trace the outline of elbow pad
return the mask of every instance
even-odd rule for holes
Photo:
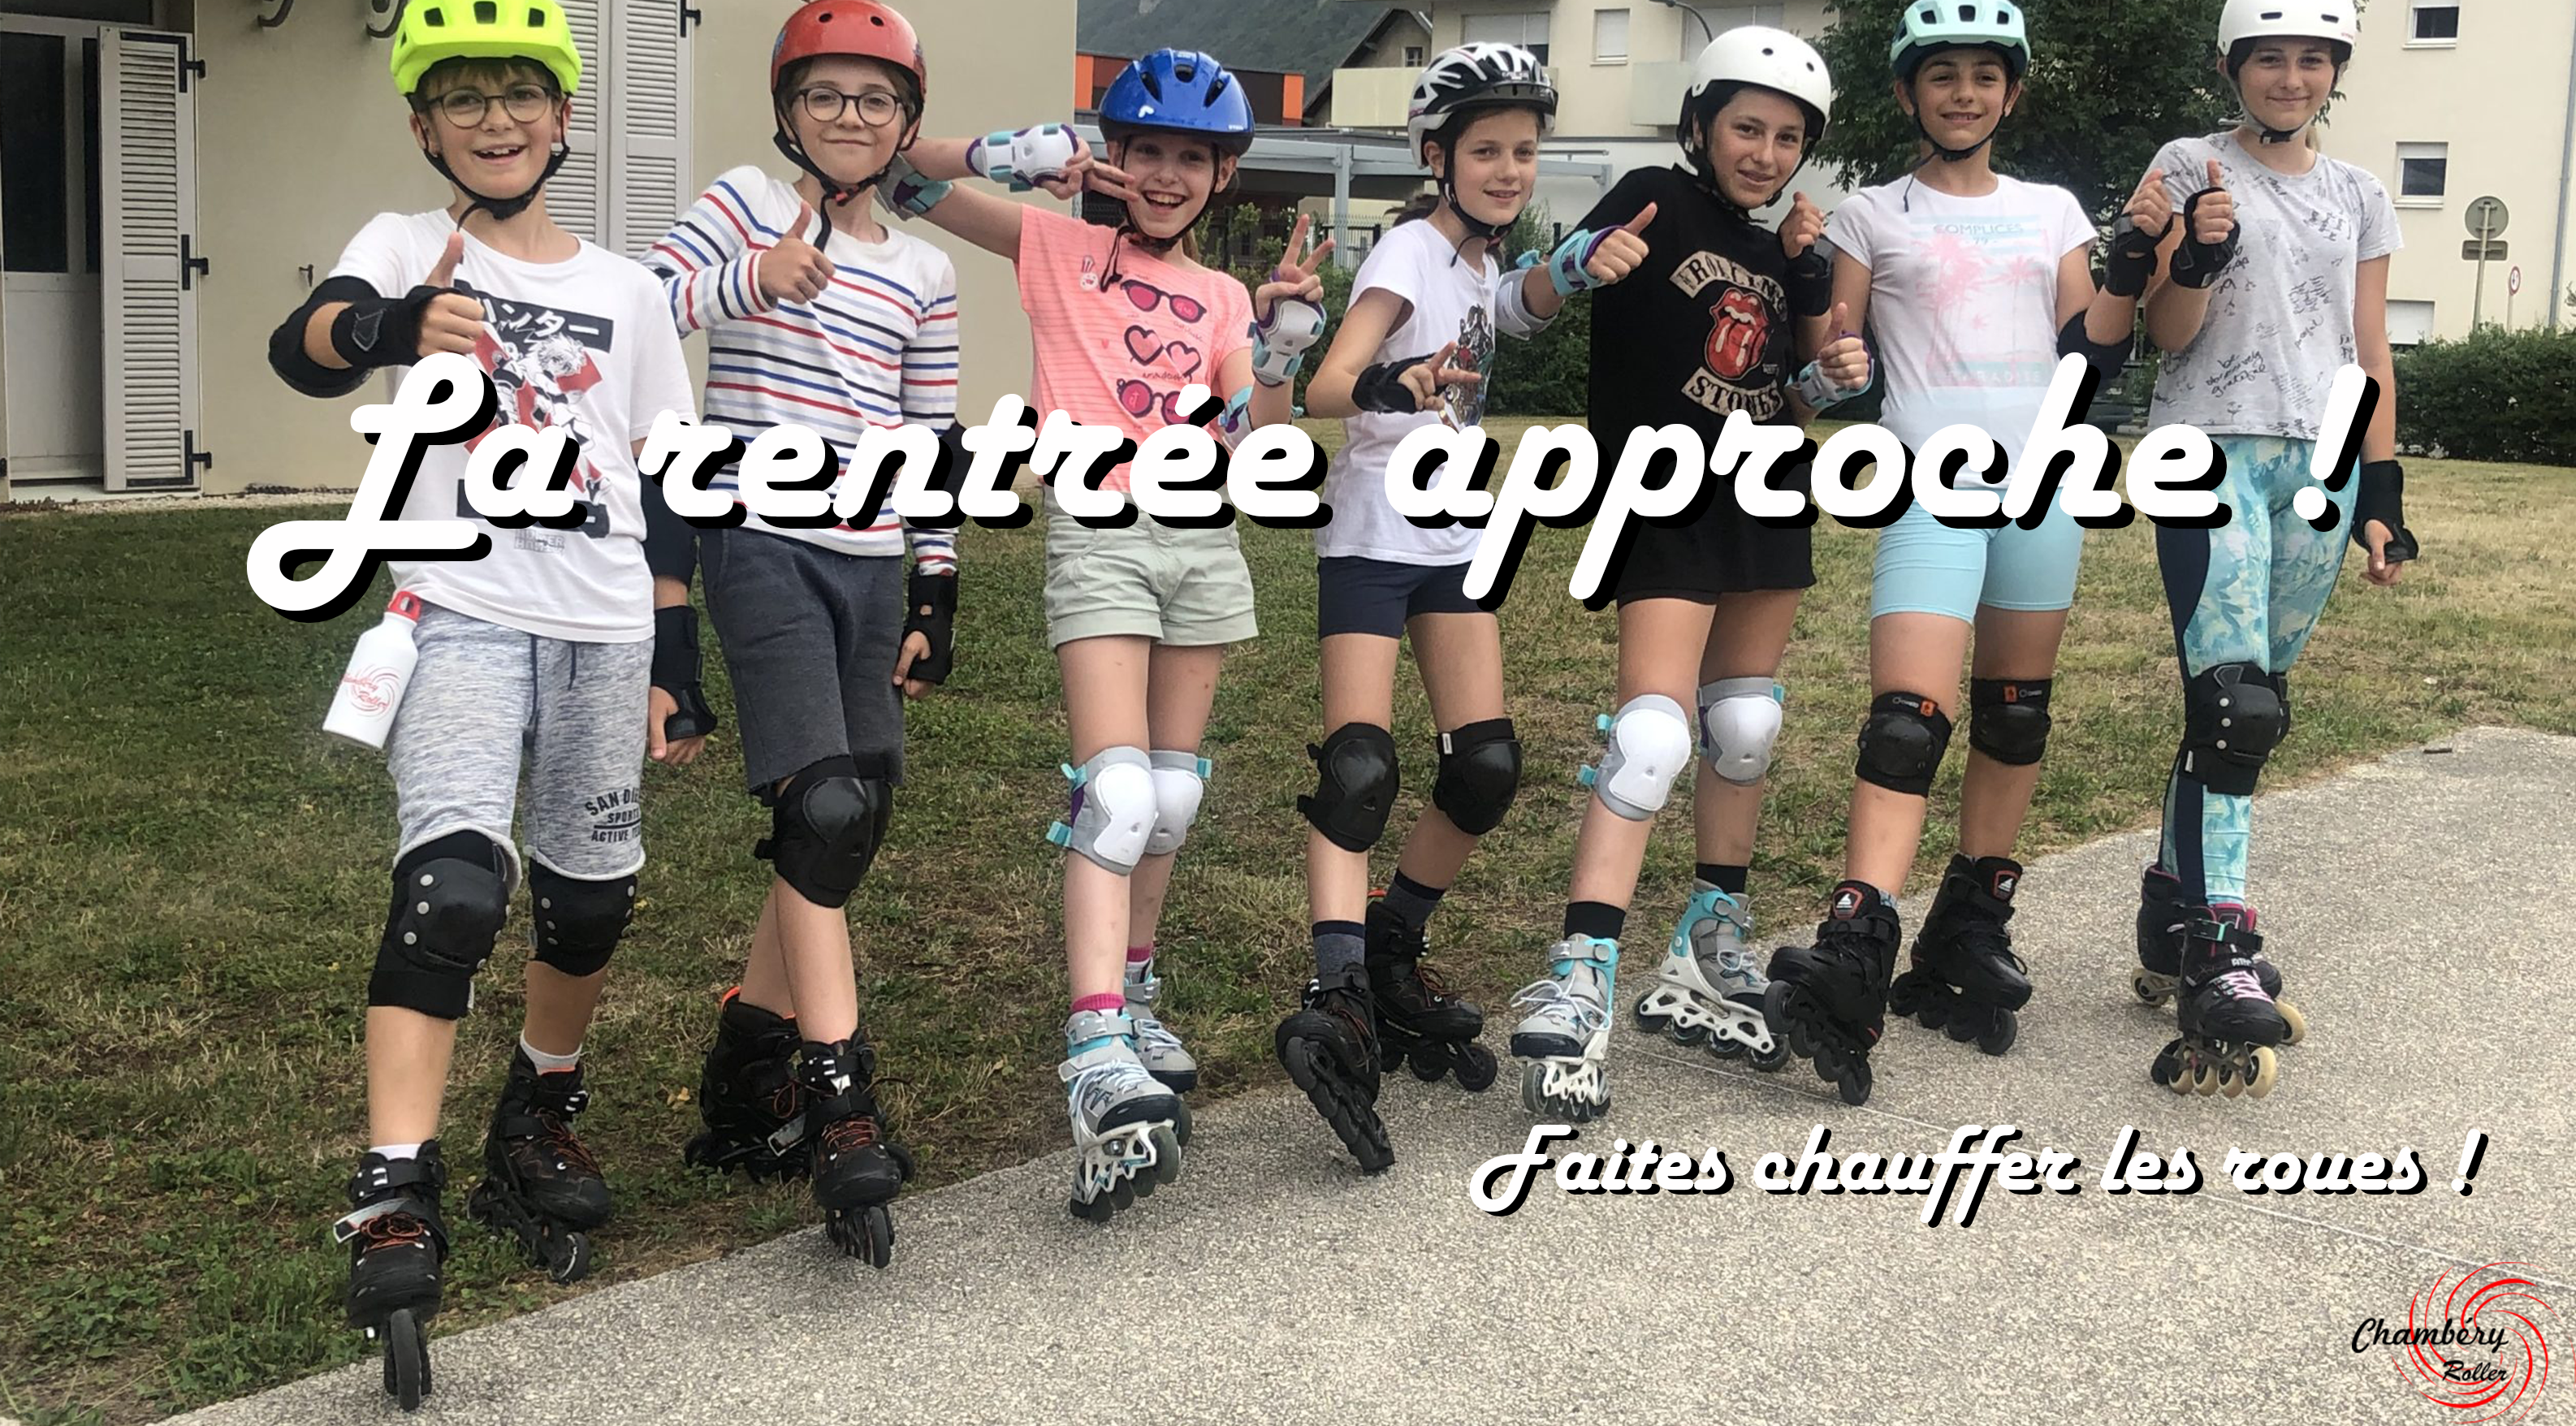
[[[2086,331],[2086,314],[2080,311],[2061,328],[2058,339],[2059,355],[2081,355],[2106,385],[2118,379],[2134,347],[2134,334],[2109,342],[2094,342]]]

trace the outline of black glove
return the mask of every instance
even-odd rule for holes
[[[685,603],[655,610],[655,635],[650,682],[670,695],[678,706],[665,720],[664,735],[671,742],[710,735],[719,725],[719,720],[705,700],[701,686],[702,660],[698,637],[697,610]]]
[[[1788,262],[1785,285],[1788,304],[1793,315],[1804,318],[1824,316],[1832,309],[1832,263],[1817,243],[1809,246],[1806,251]]]
[[[331,322],[330,341],[334,352],[354,369],[367,370],[419,362],[419,326],[422,312],[431,301],[453,289],[421,285],[399,298],[371,298],[353,301]]]
[[[1360,410],[1384,414],[1412,415],[1422,410],[1419,398],[1401,380],[1402,373],[1429,360],[1435,353],[1426,353],[1416,357],[1377,364],[1366,368],[1354,382],[1352,398]]]
[[[2351,539],[2366,550],[2365,525],[2374,519],[2384,524],[2391,533],[2382,550],[2386,561],[2393,564],[2417,558],[2421,550],[2411,533],[2403,524],[2403,469],[2397,460],[2364,462],[2359,470],[2350,528]]]
[[[2203,189],[2190,196],[2179,220],[2184,226],[2184,235],[2171,260],[2171,278],[2178,286],[2196,290],[2207,288],[2235,258],[2242,225],[2232,227],[2226,237],[2217,244],[2201,244],[2194,235],[2193,214],[2200,202],[2219,189]]]
[[[2156,269],[2156,251],[2164,233],[2149,234],[2140,229],[2124,214],[2114,225],[2107,248],[2102,289],[2114,296],[2134,298],[2143,294]],[[2172,228],[2169,218],[2165,233]]]
[[[904,632],[907,636],[916,631],[923,633],[929,643],[928,653],[913,662],[907,677],[935,685],[944,682],[953,670],[953,626],[959,578],[953,573],[938,575],[925,574],[916,569],[909,578],[909,598]]]

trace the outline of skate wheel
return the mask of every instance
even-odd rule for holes
[[[2275,1000],[2275,1007],[2288,1028],[2283,1041],[2284,1045],[2296,1045],[2302,1042],[2306,1036],[2307,1026],[2303,1014],[2291,1003]]]
[[[2190,1087],[2195,1094],[2206,1098],[2216,1094],[2220,1086],[2221,1068],[2217,1065],[2195,1061],[2191,1069]]]
[[[1839,1094],[1845,1104],[1856,1107],[1865,1105],[1869,1098],[1873,1087],[1871,1073],[1865,1061],[1851,1065],[1836,1082]]]
[[[1650,1036],[1662,1035],[1666,1024],[1665,1018],[1657,1014],[1651,1014],[1647,1008],[1652,998],[1651,994],[1638,1000],[1633,1008],[1633,1023],[1640,1032]]]
[[[1773,1049],[1767,1053],[1756,1051],[1749,1052],[1749,1063],[1759,1072],[1772,1073],[1786,1066],[1792,1057],[1787,1045],[1775,1040]]]
[[[832,1213],[826,1217],[826,1236],[844,1255],[865,1262],[874,1269],[883,1270],[890,1264],[894,1232],[890,1214],[883,1205],[872,1204]]]
[[[2161,1006],[2170,999],[2173,987],[2163,978],[2141,969],[2132,973],[2130,984],[2135,997],[2144,1004],[2150,1006]]]
[[[1977,1048],[1988,1056],[2000,1056],[2007,1052],[2017,1039],[2017,1016],[2010,1010],[1996,1010],[1992,1024],[1986,1033],[1977,1038]]]
[[[1708,1052],[1719,1060],[1730,1061],[1742,1058],[1749,1052],[1749,1048],[1740,1042],[1722,1035],[1710,1037],[1707,1043]]]
[[[2238,1074],[2236,1067],[2232,1064],[2222,1063],[2219,1069],[2219,1079],[2218,1090],[2220,1096],[2227,1099],[2237,1098],[2245,1092],[2247,1080]]]
[[[1426,1083],[1435,1083],[1449,1072],[1450,1066],[1443,1057],[1428,1052],[1429,1046],[1418,1046],[1411,1051],[1409,1067],[1412,1074],[1417,1080]]]
[[[552,1250],[544,1264],[551,1280],[559,1284],[570,1284],[587,1276],[591,1265],[589,1238],[585,1232],[564,1230],[553,1235]]]
[[[1182,1175],[1183,1159],[1180,1139],[1174,1131],[1166,1129],[1156,1129],[1149,1134],[1149,1139],[1156,1151],[1156,1162],[1148,1173],[1138,1178],[1138,1191],[1140,1196],[1151,1191],[1147,1183],[1167,1184],[1175,1181]]]
[[[2271,1047],[2257,1047],[2251,1055],[2251,1075],[2243,1091],[2252,1098],[2260,1099],[2266,1097],[2277,1085],[2279,1067],[2277,1056]]]
[[[1178,1144],[1185,1145],[1190,1142],[1193,1128],[1193,1122],[1187,1100],[1175,1095],[1176,1112],[1174,1122],[1174,1134]]]
[[[384,1370],[385,1388],[404,1412],[416,1411],[430,1391],[429,1369],[426,1347],[418,1324],[411,1309],[398,1309],[388,1315],[384,1325],[385,1345]]]
[[[1460,1086],[1470,1092],[1482,1092],[1492,1085],[1498,1074],[1498,1062],[1492,1052],[1479,1044],[1469,1042],[1460,1048],[1453,1071]]]
[[[2150,1067],[2150,1076],[2153,1083],[2180,1093],[2186,1090],[2182,1072],[2181,1046],[2179,1041],[2170,1042],[2157,1054]]]

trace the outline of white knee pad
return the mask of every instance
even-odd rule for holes
[[[1099,752],[1078,770],[1067,765],[1061,769],[1072,784],[1074,807],[1069,820],[1055,823],[1047,839],[1121,876],[1131,874],[1153,836],[1159,815],[1155,780],[1146,750],[1116,745]]]
[[[1596,722],[1607,733],[1606,752],[1597,767],[1583,769],[1580,780],[1594,791],[1605,807],[1627,820],[1646,821],[1665,804],[1672,783],[1694,754],[1689,719],[1678,702],[1661,694],[1643,694],[1623,706],[1614,718],[1604,714]]]
[[[1150,754],[1152,784],[1158,811],[1154,830],[1144,847],[1148,855],[1168,855],[1181,848],[1201,806],[1205,779],[1213,765],[1206,759],[1188,751],[1156,750]]]
[[[1718,680],[1701,686],[1697,696],[1700,717],[1701,755],[1718,778],[1737,785],[1755,785],[1765,776],[1782,722],[1785,689],[1768,677],[1741,677]]]

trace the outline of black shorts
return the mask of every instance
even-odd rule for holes
[[[1487,613],[1463,591],[1468,564],[1422,565],[1351,556],[1318,559],[1318,638],[1358,632],[1400,639],[1409,618],[1423,614]]]
[[[860,776],[902,780],[903,695],[892,681],[906,620],[905,561],[899,557],[846,555],[803,541],[749,529],[701,531],[701,562],[707,607],[733,687],[748,790],[762,796],[776,783],[827,757],[850,756]]]
[[[1634,521],[1626,558],[1611,585],[1619,605],[1652,598],[1678,598],[1712,605],[1721,594],[1807,589],[1815,583],[1810,527],[1785,528],[1761,524],[1743,513],[1728,490],[1719,492],[1709,508],[1694,522],[1680,526]]]

